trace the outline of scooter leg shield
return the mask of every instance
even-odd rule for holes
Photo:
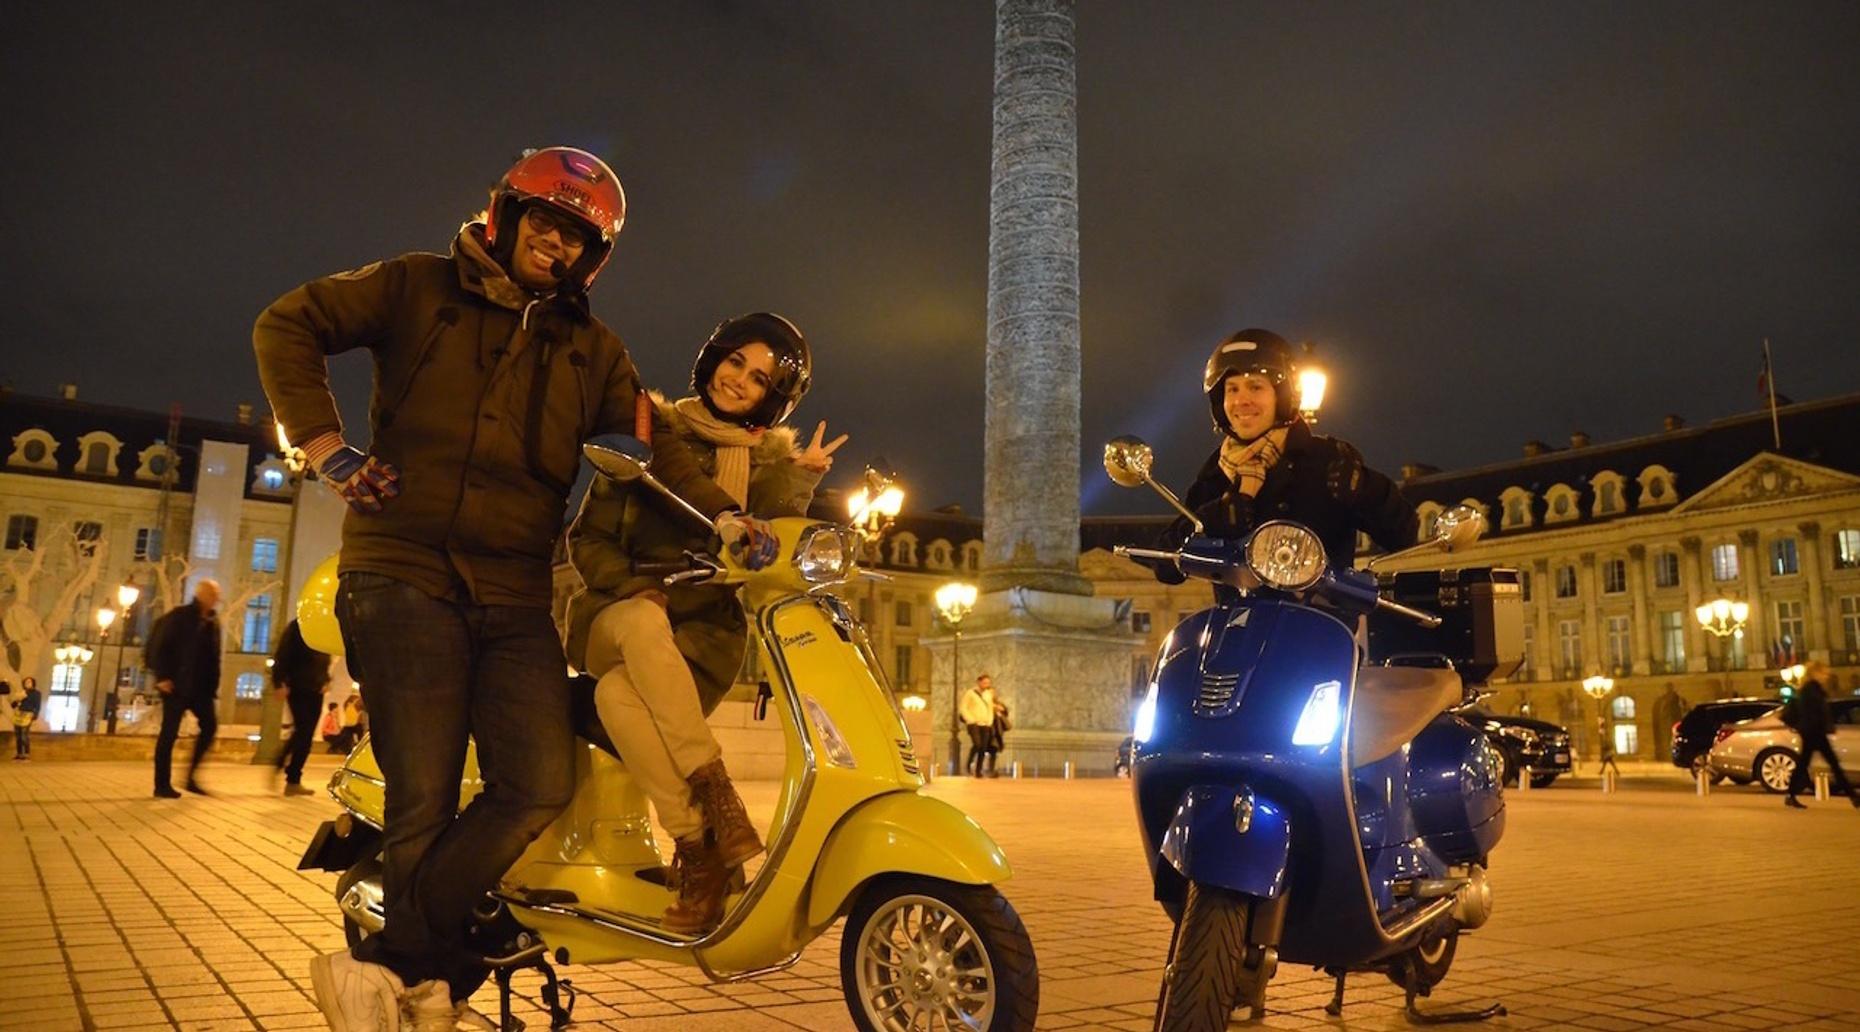
[[[913,792],[894,792],[871,799],[849,812],[826,839],[814,870],[807,905],[808,926],[822,929],[844,911],[860,886],[875,876],[894,874],[922,875],[965,884],[997,884],[1012,876],[1005,855],[974,819],[946,802]]]
[[[1245,786],[1193,786],[1185,791],[1158,847],[1163,858],[1184,878],[1263,898],[1276,897],[1283,891],[1288,864],[1291,830],[1284,809]]]

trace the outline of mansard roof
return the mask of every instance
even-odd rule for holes
[[[3,472],[157,489],[157,483],[138,478],[135,457],[145,448],[167,439],[169,419],[165,413],[84,401],[25,395],[9,391],[0,392],[0,463],[11,450],[13,437],[35,427],[51,435],[58,442],[56,471],[0,466]],[[254,494],[251,489],[252,470],[276,451],[272,426],[202,419],[183,414],[178,430],[178,472],[174,489],[190,493],[194,490],[201,441],[208,440],[247,445],[245,496],[265,500],[280,500],[277,496]],[[101,429],[123,443],[115,476],[85,473],[77,442],[82,436]]]
[[[1782,447],[1775,449],[1769,411],[1759,410],[1704,424],[1626,440],[1565,449],[1471,469],[1430,473],[1402,481],[1403,494],[1412,505],[1432,502],[1447,506],[1474,497],[1492,506],[1493,533],[1505,536],[1595,523],[1651,512],[1677,511],[1707,504],[1704,495],[1731,489],[1724,482],[1744,466],[1756,470],[1765,454],[1776,468],[1767,475],[1803,478],[1810,467],[1860,476],[1860,393],[1782,406],[1777,411]],[[1531,492],[1535,510],[1530,527],[1498,529],[1501,495],[1513,486]],[[1637,478],[1643,470],[1656,465],[1674,473],[1676,498],[1642,508]],[[1615,513],[1595,514],[1590,479],[1607,470],[1622,476],[1625,502]],[[1556,484],[1567,484],[1581,495],[1576,517],[1543,526],[1544,493]]]

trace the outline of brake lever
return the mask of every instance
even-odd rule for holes
[[[1383,597],[1378,596],[1376,604],[1377,608],[1398,614],[1412,620],[1424,628],[1431,629],[1439,628],[1443,618],[1433,614],[1397,603]]]

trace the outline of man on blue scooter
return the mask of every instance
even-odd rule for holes
[[[1184,495],[1184,504],[1198,516],[1209,536],[1238,539],[1269,520],[1288,519],[1304,525],[1320,536],[1331,566],[1347,567],[1353,564],[1356,532],[1365,532],[1379,546],[1392,550],[1415,544],[1418,517],[1391,479],[1367,467],[1357,449],[1343,440],[1315,435],[1299,415],[1295,358],[1291,345],[1272,331],[1253,328],[1234,332],[1216,346],[1205,368],[1203,386],[1214,424],[1224,437]],[[1189,520],[1180,517],[1164,534],[1164,547],[1176,548],[1193,532]],[[1180,584],[1184,578],[1172,565],[1156,568],[1157,579]]]

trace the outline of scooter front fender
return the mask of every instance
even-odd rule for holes
[[[1195,785],[1186,790],[1160,842],[1159,853],[1183,878],[1262,898],[1277,897],[1284,889],[1291,839],[1290,822],[1283,808],[1245,786]]]
[[[857,890],[873,877],[890,874],[922,875],[964,884],[995,884],[1010,878],[1011,870],[1003,852],[973,818],[946,802],[915,792],[899,791],[880,795],[863,803],[844,816],[825,841],[813,873],[807,906],[808,926],[822,929],[846,909]]]

